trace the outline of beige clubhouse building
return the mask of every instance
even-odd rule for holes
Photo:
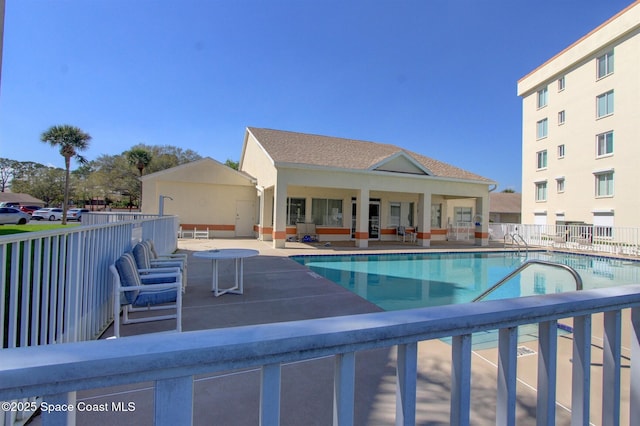
[[[636,227],[640,226],[640,67],[640,1],[634,3],[518,81],[518,95],[522,97],[523,107],[522,170],[522,222],[544,225],[591,224],[597,226],[596,231],[604,236],[610,235],[612,227]]]
[[[142,212],[158,213],[161,198],[164,213],[178,215],[184,228],[207,229],[211,237],[253,237],[272,242],[274,247],[281,248],[296,238],[298,223],[313,223],[319,242],[353,241],[355,247],[367,247],[370,240],[396,240],[399,225],[416,232],[416,244],[429,247],[431,240],[450,239],[452,230],[458,234],[463,227],[471,228],[469,234],[477,245],[488,245],[489,191],[496,186],[494,181],[456,167],[392,145],[333,137],[251,127],[246,129],[238,172],[210,158],[204,159],[141,177],[143,185]]]

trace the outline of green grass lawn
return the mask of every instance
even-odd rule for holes
[[[59,223],[51,223],[35,224],[31,223],[26,225],[0,225],[0,236],[28,232],[35,232],[49,230],[62,229],[66,229],[70,227],[75,227],[80,225],[80,223],[67,223],[67,225],[62,225]]]

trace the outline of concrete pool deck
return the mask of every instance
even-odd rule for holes
[[[335,244],[331,247],[289,242],[286,249],[273,249],[271,243],[247,239],[221,239],[203,240],[181,239],[178,245],[180,251],[189,254],[189,281],[183,304],[183,331],[189,331],[375,312],[381,309],[336,284],[314,274],[288,257],[300,254],[325,254],[452,251],[457,250],[484,250],[466,243],[435,244],[430,248],[422,248],[402,242],[378,244],[364,250]],[[251,369],[198,376],[194,384],[194,425],[251,425],[259,423],[259,370]],[[282,366],[281,425],[332,425],[333,358],[323,358]],[[395,418],[395,349],[381,349],[357,353],[355,425],[392,425]],[[417,424],[449,424],[451,346],[438,339],[419,343]],[[78,401],[94,404],[109,402],[135,402],[135,411],[124,413],[77,413],[77,424],[152,425],[153,399],[153,383],[148,383],[78,392]],[[227,294],[217,298],[211,294],[211,261],[194,257],[193,252],[215,248],[249,248],[258,250],[261,256],[245,259],[244,290],[244,295]],[[496,370],[497,351],[493,349],[473,351],[471,424],[495,424]],[[517,425],[535,425],[536,400],[537,343],[533,341],[520,344],[534,353],[518,357]],[[558,337],[558,376],[556,424],[570,424],[572,338],[570,334]],[[597,425],[600,420],[601,365],[602,351],[593,344],[592,365],[592,422]],[[122,326],[122,336],[169,330],[175,326],[173,320]],[[623,402],[621,424],[628,424],[628,369],[623,368],[622,378]],[[231,279],[233,269],[231,263],[220,267],[220,280]],[[594,342],[602,336],[602,322],[594,316],[593,328]],[[628,349],[623,347],[623,357],[631,356]],[[37,416],[32,424],[40,424],[42,418]],[[104,337],[112,336],[113,332],[109,327]],[[629,336],[623,334],[623,342],[629,342]],[[501,244],[488,249],[502,249]],[[623,367],[629,363],[623,358]]]

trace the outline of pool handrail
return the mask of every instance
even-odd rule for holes
[[[583,288],[583,282],[577,271],[573,268],[567,265],[559,263],[536,259],[530,259],[521,264],[520,266],[510,273],[473,300],[472,302],[477,302],[482,300],[496,289],[531,265],[533,264],[537,264],[561,268],[569,272],[575,280],[576,284],[576,290],[581,291]]]

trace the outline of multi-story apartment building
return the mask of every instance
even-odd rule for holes
[[[518,94],[523,100],[522,174],[522,223],[557,225],[580,223],[595,225],[600,233],[607,234],[614,227],[640,227],[640,1],[636,1],[626,8],[518,81]]]

